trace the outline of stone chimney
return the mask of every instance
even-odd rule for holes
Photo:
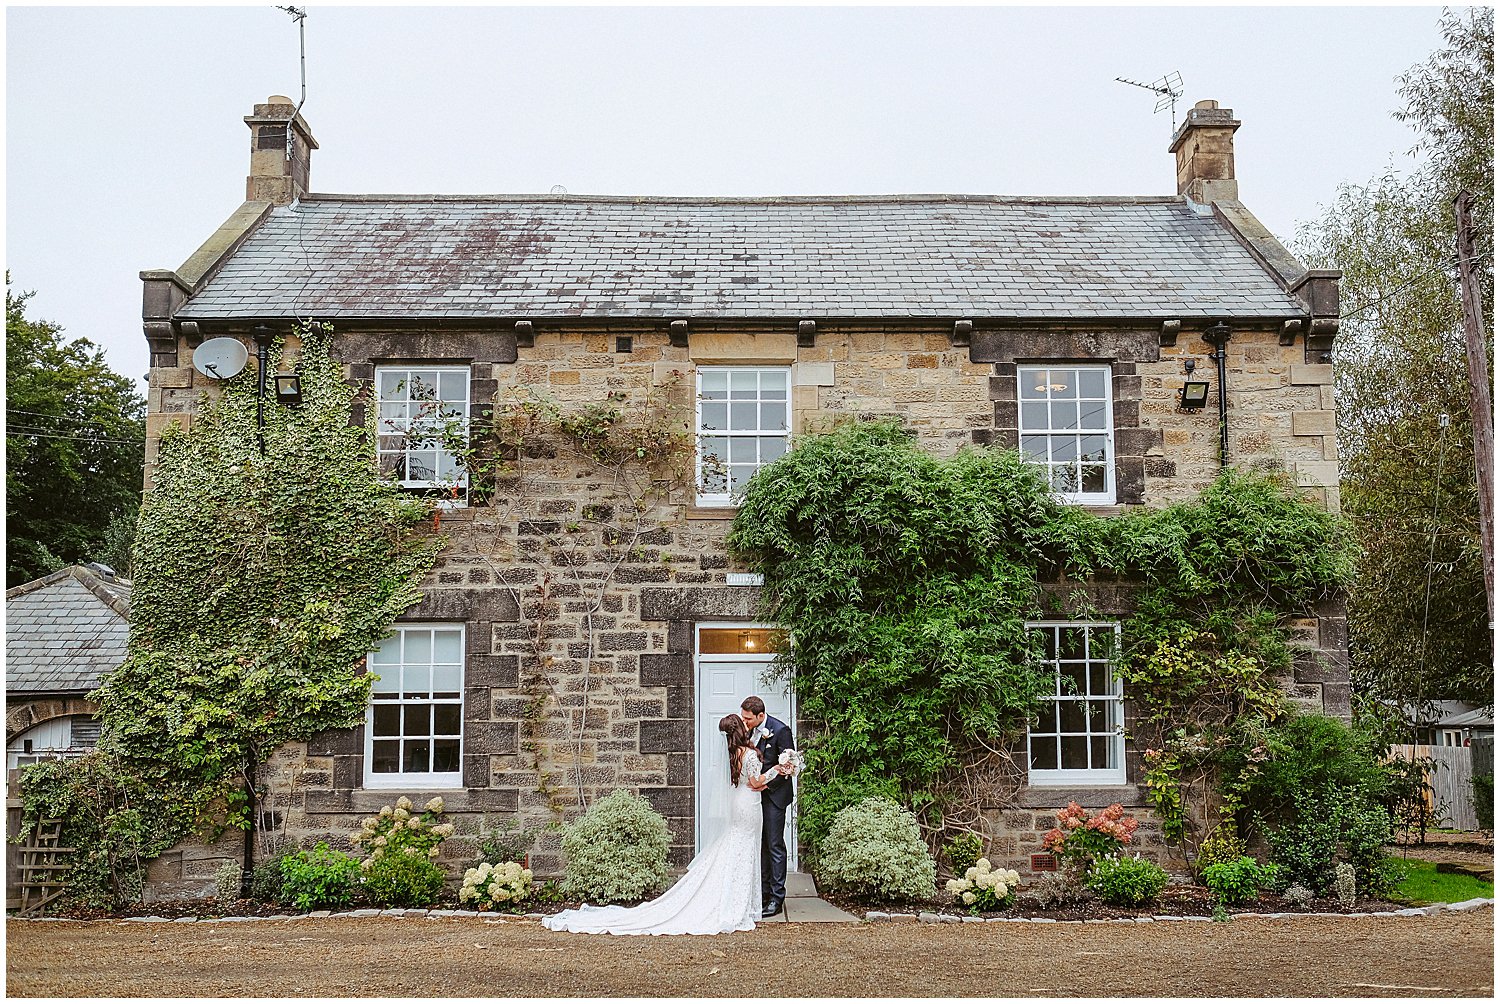
[[[1218,200],[1239,201],[1234,165],[1233,135],[1241,123],[1235,119],[1232,110],[1220,108],[1216,100],[1204,100],[1197,103],[1188,113],[1184,122],[1175,135],[1169,148],[1176,156],[1177,192],[1195,202],[1205,204]]]
[[[254,105],[254,114],[243,119],[252,132],[250,173],[247,178],[246,200],[286,205],[308,193],[311,151],[319,147],[290,97],[272,94],[264,103]],[[287,127],[291,123],[292,141],[288,158]]]

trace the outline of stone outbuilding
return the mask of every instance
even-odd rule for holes
[[[285,333],[299,317],[333,323],[335,353],[381,413],[380,462],[410,490],[450,493],[444,526],[486,528],[456,537],[392,639],[370,661],[382,680],[365,727],[282,749],[267,769],[271,823],[302,839],[356,828],[359,817],[406,793],[420,803],[439,791],[458,816],[545,825],[555,812],[530,760],[528,665],[545,660],[560,699],[538,730],[560,783],[591,798],[620,786],[642,792],[668,819],[679,865],[709,836],[714,783],[703,775],[715,720],[757,691],[778,716],[796,718],[792,693],[763,682],[768,625],[755,623],[757,583],[735,567],[723,548],[739,487],[801,434],[844,416],[901,415],[928,449],[945,454],[972,442],[1021,449],[1046,468],[1061,496],[1106,515],[1193,497],[1226,464],[1281,469],[1331,510],[1339,506],[1330,351],[1339,320],[1337,273],[1305,268],[1238,201],[1232,111],[1200,101],[1171,140],[1176,188],[1151,196],[1030,198],[983,195],[703,198],[554,195],[335,195],[310,191],[311,132],[289,99],[274,96],[248,116],[252,155],[246,202],[176,271],[144,271],[144,330],[151,349],[146,482],[163,428],[191,421],[197,398],[216,383],[192,367],[193,349],[208,337],[252,338],[258,326]],[[478,424],[496,401],[525,390],[567,407],[638,398],[680,379],[697,450],[693,483],[665,496],[625,561],[596,540],[584,572],[603,589],[597,610],[559,581],[557,622],[539,649],[525,593],[548,575],[519,556],[545,547],[545,539],[604,521],[589,485],[541,459],[551,487],[524,510],[476,495],[443,449],[417,450],[399,438],[419,397]],[[1090,695],[1104,715],[1087,716],[1065,694],[1027,740],[1028,781],[1018,802],[991,813],[997,858],[1027,871],[1052,810],[1068,801],[1141,807],[1138,754],[1123,738],[1131,699],[1111,681]],[[1349,690],[1342,607],[1328,602],[1295,625],[1304,652],[1287,687],[1305,704],[1347,717]],[[1109,680],[1088,639],[1116,628],[1108,615],[1094,622],[1045,624],[1061,666],[1071,656]],[[556,839],[544,837],[531,861],[541,874],[558,867]],[[1118,616],[1108,587],[1099,608]]]

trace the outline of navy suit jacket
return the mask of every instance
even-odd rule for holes
[[[762,760],[762,773],[767,772],[776,766],[783,751],[795,748],[793,734],[791,728],[768,714],[763,726],[770,732],[756,745]],[[794,790],[791,776],[779,776],[767,784],[762,794],[764,800],[783,810],[789,807],[793,798]]]

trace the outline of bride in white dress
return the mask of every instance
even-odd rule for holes
[[[620,935],[704,935],[753,930],[762,910],[760,880],[762,813],[760,792],[750,786],[787,771],[779,766],[762,775],[759,753],[750,745],[748,730],[739,715],[727,715],[719,724],[729,751],[729,780],[735,789],[731,795],[729,823],[723,834],[694,858],[685,873],[664,895],[631,908],[619,906],[592,907],[587,905],[544,918],[543,923],[548,929],[578,933],[604,933]]]

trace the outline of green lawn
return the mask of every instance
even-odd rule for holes
[[[1446,873],[1437,872],[1434,863],[1410,859],[1403,862],[1409,873],[1408,877],[1395,891],[1394,898],[1418,905],[1459,902],[1480,897],[1490,898],[1494,895],[1492,883],[1481,880],[1466,874]]]

